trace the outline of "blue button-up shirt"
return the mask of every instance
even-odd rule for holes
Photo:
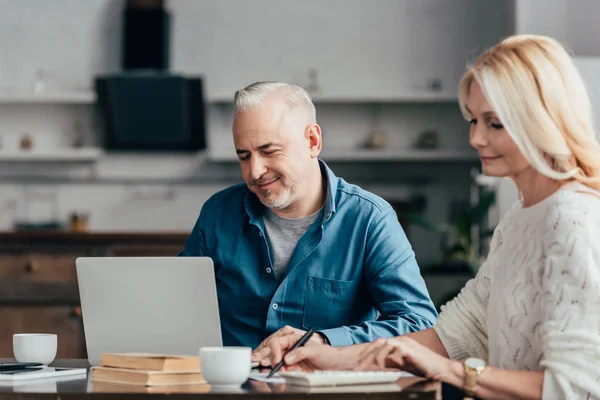
[[[413,251],[392,207],[383,199],[335,176],[323,161],[319,161],[327,184],[326,200],[320,216],[298,242],[282,279],[278,280],[274,274],[263,222],[264,206],[245,184],[236,185],[214,194],[202,207],[200,214],[180,256],[209,256],[214,262],[223,344],[256,347],[268,336],[286,325],[305,330],[312,328],[325,334],[332,345],[339,346],[371,341],[379,337],[390,337],[427,328],[434,324],[437,314],[420,273]]]

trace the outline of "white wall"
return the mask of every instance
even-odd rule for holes
[[[528,33],[548,35],[560,41],[570,49],[576,56],[600,56],[600,41],[596,39],[600,36],[600,24],[598,24],[598,15],[600,15],[600,2],[596,0],[515,0],[516,21],[515,28],[517,33]]]
[[[153,154],[133,156],[109,156],[93,166],[0,164],[0,229],[10,229],[15,220],[41,220],[53,217],[63,220],[73,211],[89,212],[91,230],[190,230],[202,204],[214,192],[240,179],[235,165],[223,166],[207,165],[202,158],[194,155]],[[119,70],[120,44],[120,23],[123,1],[115,0],[15,0],[0,2],[0,93],[31,91],[36,71],[42,70],[47,91],[89,90],[93,75]],[[360,164],[335,166],[336,171],[349,181],[363,177],[364,187],[390,199],[406,198],[415,192],[428,196],[430,217],[447,219],[451,202],[468,199],[468,168],[454,165],[424,167],[413,164]],[[87,144],[100,144],[100,133],[90,105],[14,105],[0,104],[0,150],[15,148],[23,132],[33,135],[37,148],[70,146],[75,123],[83,123]],[[466,126],[454,104],[420,106],[390,103],[382,108],[379,126],[386,129],[391,143],[399,146],[412,144],[420,131],[435,129],[440,132],[442,144],[450,149],[467,147]],[[373,127],[370,104],[318,105],[318,117],[323,126],[326,145],[360,142]],[[226,106],[211,106],[209,110],[209,143],[228,146],[231,142],[230,134],[231,114]],[[435,258],[439,236],[416,231],[411,239],[420,260]],[[202,60],[202,49],[194,46],[196,38],[187,25],[187,36],[178,36],[173,47],[180,57],[182,48],[194,51],[193,60]],[[199,33],[222,32],[226,19],[205,20]],[[334,33],[338,24],[348,24],[341,9],[338,20],[320,22]],[[169,179],[179,180],[191,177],[199,179],[197,183],[168,183]],[[190,4],[174,0],[175,9],[182,14],[182,4]],[[366,0],[363,7],[367,14],[373,3]],[[419,37],[414,37],[414,51],[419,49]],[[39,179],[40,174],[52,179],[46,181]],[[427,12],[442,17],[433,8]],[[360,21],[355,21],[356,28],[360,30]],[[186,13],[201,12],[192,8]],[[178,16],[174,15],[173,23],[177,24]],[[385,178],[385,182],[373,181]]]
[[[30,0],[0,1],[0,82],[2,90],[31,87],[36,69],[43,69],[48,80],[48,84],[72,88],[79,87],[90,87],[90,78],[93,74],[119,70],[120,8],[122,1],[108,0],[88,0],[84,1],[70,0],[46,1]]]

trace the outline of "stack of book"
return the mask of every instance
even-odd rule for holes
[[[101,356],[100,366],[91,367],[91,380],[103,384],[100,382],[115,384],[134,385],[146,387],[166,387],[192,385],[208,385],[200,370],[199,357],[141,353],[107,353]]]

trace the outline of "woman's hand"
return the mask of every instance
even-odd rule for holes
[[[426,347],[411,339],[404,337],[398,337],[387,339],[378,339],[363,350],[359,356],[357,362],[356,370],[383,370],[398,369],[409,372],[415,375],[430,379],[444,381],[452,376],[453,369],[460,368],[459,363],[442,356]]]

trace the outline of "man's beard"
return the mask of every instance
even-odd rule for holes
[[[254,180],[250,183],[256,187],[262,196],[258,196],[262,204],[271,209],[278,210],[287,208],[291,205],[295,198],[297,185],[292,182],[287,182],[281,175],[277,175],[274,179],[262,179]],[[278,196],[274,198],[273,189],[260,190],[260,186],[268,182],[272,182],[276,180],[279,180],[282,186],[282,193]]]

